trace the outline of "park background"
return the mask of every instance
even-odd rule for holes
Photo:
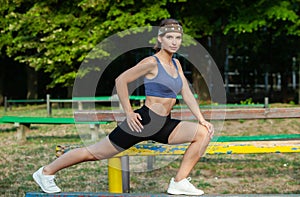
[[[249,1],[238,0],[216,1],[210,1],[202,0],[198,1],[170,0],[148,1],[105,1],[89,0],[67,1],[7,1],[3,0],[1,4],[0,64],[0,104],[4,102],[4,95],[9,99],[45,99],[47,93],[53,98],[71,98],[74,81],[77,72],[86,55],[98,44],[104,39],[118,32],[135,27],[152,26],[158,26],[162,19],[171,17],[183,22],[184,32],[194,38],[205,47],[216,63],[223,77],[229,103],[235,103],[252,98],[253,102],[263,102],[263,97],[269,97],[269,102],[299,103],[299,44],[300,31],[299,26],[299,0],[284,1],[280,0],[269,1],[265,0]],[[144,57],[154,52],[151,48],[131,51],[122,55],[111,64],[101,79],[96,96],[111,95],[114,84],[114,78],[123,71],[129,68]],[[202,100],[210,100],[209,95],[203,94],[206,84],[201,81],[201,74],[182,59],[187,77],[193,85],[195,92],[200,95]]]
[[[72,97],[73,84],[80,65],[90,51],[104,39],[118,32],[135,27],[157,26],[163,18],[176,18],[183,23],[185,33],[191,36],[204,46],[216,63],[222,75],[228,103],[247,104],[263,103],[265,96],[269,98],[270,107],[297,107],[299,102],[300,52],[299,48],[300,24],[299,16],[300,0],[256,0],[252,1],[238,0],[215,1],[203,0],[196,1],[186,0],[72,0],[59,1],[55,0],[1,0],[0,17],[1,30],[0,39],[0,104],[4,104],[4,98],[13,99],[45,99],[48,93],[53,98],[67,99]],[[196,186],[202,188],[209,194],[299,194],[299,171],[300,167],[299,154],[295,153],[291,154],[207,155],[199,162],[191,175]],[[0,196],[23,196],[26,192],[39,190],[31,176],[36,169],[55,158],[55,147],[59,144],[77,144],[81,142],[77,129],[74,125],[32,125],[26,143],[17,143],[15,135],[16,127],[11,124],[0,124],[0,166],[1,170],[0,181]],[[106,161],[80,164],[58,174],[58,182],[64,191],[81,191],[96,192],[108,190],[107,169]],[[246,135],[299,134],[300,124],[297,118],[290,119],[225,121],[222,135],[242,136]],[[143,192],[164,193],[171,174],[174,174],[180,162],[175,159],[170,165],[150,172],[133,173],[131,177],[132,192]],[[111,64],[101,80],[95,96],[104,96],[111,95],[114,84],[114,78],[123,71],[129,68],[142,58],[154,52],[151,48],[130,51],[122,55]],[[37,103],[33,105],[26,102],[22,105],[14,106],[6,112],[0,108],[0,116],[36,116],[47,117],[46,105]],[[208,85],[203,83],[202,76],[182,58],[187,77],[193,86],[194,91],[200,96],[200,101],[206,104],[211,101],[207,91]],[[52,117],[73,117],[73,110],[56,105],[53,110]],[[103,126],[104,132],[109,132],[115,125],[111,124]]]

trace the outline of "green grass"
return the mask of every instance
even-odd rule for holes
[[[12,109],[9,109],[5,112],[3,107],[0,107],[0,116],[37,116],[46,117],[48,116],[47,112],[47,108],[45,104],[41,104],[43,105],[28,105],[17,107],[12,107]],[[69,117],[73,116],[73,109],[71,108],[58,108],[57,105],[54,105],[52,111],[52,116],[55,117]]]
[[[266,154],[230,155],[210,155],[206,154],[196,165],[190,176],[192,177],[192,183],[196,186],[204,189],[207,194],[237,194],[241,193],[246,194],[255,193],[260,194],[267,193],[278,194],[276,193],[300,194],[299,186],[300,184],[300,159],[299,154]],[[13,125],[7,124],[0,124],[0,196],[23,196],[28,191],[41,191],[33,181],[31,175],[35,171],[41,166],[47,164],[55,159],[55,146],[59,144],[77,144],[82,142],[81,134],[74,125],[33,125],[31,130],[27,137],[27,142],[23,144],[19,144],[15,139],[16,130]],[[130,159],[131,163],[130,165],[133,170],[131,174],[131,192],[144,193],[150,192],[155,193],[165,193],[170,177],[175,176],[180,164],[182,156],[172,157],[156,157],[155,170],[147,171],[146,167],[146,158],[140,158]],[[66,192],[76,191],[95,192],[108,191],[107,168],[107,160],[103,161],[88,162],[73,166],[67,169],[60,171],[57,175],[57,184]],[[298,119],[291,119],[287,120],[268,120],[264,121],[246,120],[244,122],[236,121],[225,121],[223,131],[218,132],[223,135],[238,135],[277,134],[288,132],[291,133],[299,133],[300,129],[300,124]],[[12,111],[4,112],[3,108],[0,108],[0,116],[5,115],[13,115],[46,116],[46,109],[42,106],[32,106],[14,107]],[[72,109],[53,109],[53,116],[60,117],[72,116]],[[102,128],[105,132],[109,132],[117,124],[113,123],[108,125],[103,125]],[[255,127],[259,127],[258,131]]]

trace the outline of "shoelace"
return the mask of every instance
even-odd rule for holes
[[[50,186],[55,186],[54,178],[56,177],[51,178],[53,177],[49,178],[47,181]]]
[[[191,177],[187,177],[186,180],[188,180],[189,186],[189,187],[193,187],[191,188],[196,189],[196,187],[191,183],[189,182],[193,179]]]

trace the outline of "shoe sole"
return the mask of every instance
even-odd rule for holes
[[[40,182],[40,179],[37,174],[39,172],[35,172],[33,175],[33,178],[34,180],[40,187],[45,193],[57,193],[61,192],[61,190],[57,191],[49,191],[44,188]]]
[[[204,194],[204,192],[200,194],[192,193],[184,192],[173,189],[169,189],[168,188],[167,193],[174,195],[194,195],[199,196]]]

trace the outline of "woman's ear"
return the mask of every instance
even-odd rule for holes
[[[160,44],[162,41],[162,40],[161,36],[158,36],[157,39]]]

